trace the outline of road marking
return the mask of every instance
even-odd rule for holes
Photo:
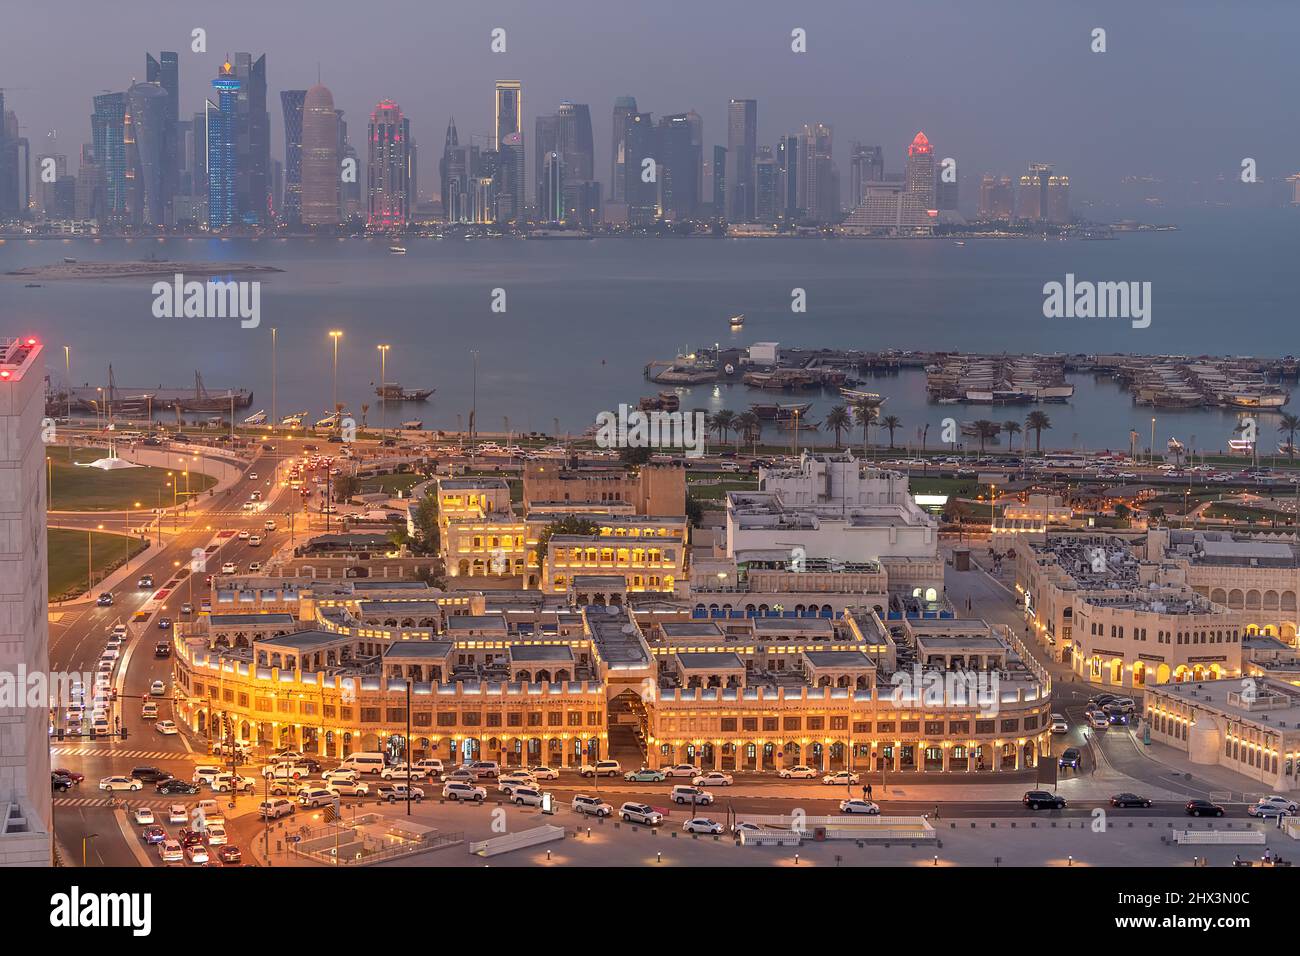
[[[189,755],[171,751],[158,751],[128,750],[92,747],[50,747],[50,756],[93,756],[126,757],[134,759],[164,760],[171,759],[186,759]]]

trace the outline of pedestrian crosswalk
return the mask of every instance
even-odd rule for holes
[[[57,808],[119,808],[132,811],[140,807],[146,807],[153,810],[165,810],[178,801],[174,798],[142,799],[119,799],[115,801],[112,797],[106,795],[101,797],[52,797],[52,804]]]
[[[100,756],[128,758],[142,760],[205,759],[205,754],[189,754],[178,751],[152,751],[80,746],[70,747],[53,746],[50,750],[51,757],[71,757]]]

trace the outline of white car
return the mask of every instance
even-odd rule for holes
[[[594,765],[584,764],[579,768],[579,775],[583,777],[592,778],[600,776],[606,776],[613,777],[621,775],[622,771],[621,766],[617,760],[599,760]]]
[[[205,784],[211,786],[216,778],[225,772],[222,768],[215,765],[199,765],[195,767],[191,780],[194,784]]]
[[[672,801],[680,805],[691,804],[697,806],[705,806],[710,805],[715,801],[712,793],[694,786],[678,785],[672,788],[669,795]]]
[[[255,547],[260,546],[262,542],[261,535],[252,535],[249,539],[249,547]]]
[[[131,777],[121,776],[109,776],[101,780],[99,784],[99,789],[103,790],[112,791],[124,790],[131,791],[138,791],[142,789],[142,782]]]
[[[620,818],[625,822],[656,826],[663,822],[663,815],[648,805],[631,802],[623,804],[619,810]]]
[[[686,764],[681,764],[661,769],[666,777],[684,777],[693,779],[702,774],[702,770],[694,765]]]
[[[242,541],[249,540],[250,536],[250,532],[247,530],[241,530],[238,534],[238,539]]]
[[[536,781],[531,779],[526,779],[513,778],[499,780],[497,786],[498,792],[508,795],[512,795],[518,788],[532,788],[536,789],[538,785]]]
[[[155,730],[162,735],[176,735],[179,733],[177,725],[172,720],[162,720],[155,723]]]
[[[133,816],[134,820],[137,825],[151,825],[155,823],[155,817],[153,811],[147,807],[140,807],[135,809]]]
[[[825,775],[821,779],[824,785],[855,785],[859,783],[859,775],[850,771],[840,771]]]
[[[1069,724],[1064,715],[1058,713],[1054,713],[1050,715],[1051,725],[1051,733],[1058,734],[1068,733],[1069,729]]]
[[[249,564],[248,572],[257,572],[261,570],[263,565],[258,561],[254,561]]]
[[[722,834],[724,829],[722,824],[709,818],[703,817],[695,817],[684,822],[682,828],[684,832],[695,834]]]
[[[315,787],[301,790],[297,796],[298,803],[305,807],[313,807],[333,803],[338,799],[337,794],[328,789]]]
[[[183,862],[184,858],[184,852],[179,841],[172,839],[167,839],[158,845],[158,853],[161,861],[165,863],[178,862]]]
[[[358,774],[356,770],[339,768],[326,771],[322,774],[323,781],[327,784],[338,782],[351,782],[358,779]]]
[[[1095,730],[1101,730],[1106,729],[1110,726],[1110,722],[1104,712],[1100,711],[1089,711],[1086,715],[1087,720],[1090,727]]]
[[[542,807],[544,799],[544,793],[535,786],[518,785],[514,788],[509,797],[510,801],[517,806],[523,806]]]
[[[556,769],[546,766],[536,766],[528,768],[528,772],[537,780],[558,780],[559,774]]]
[[[326,789],[337,796],[367,796],[370,792],[370,784],[355,779],[335,779],[327,782]]]
[[[877,815],[881,812],[878,805],[869,801],[855,798],[843,800],[839,804],[839,809],[841,813],[850,814],[858,814]]]
[[[730,786],[735,782],[732,774],[719,771],[711,771],[694,778],[692,782],[694,786],[698,787],[713,786]]]
[[[191,844],[185,848],[184,853],[186,860],[193,865],[206,865],[209,861],[207,850],[202,844]]]
[[[228,838],[223,824],[217,823],[209,823],[206,829],[205,836],[208,847],[224,845],[228,843]]]
[[[467,782],[455,781],[449,781],[443,786],[442,797],[457,802],[467,800],[481,803],[486,800],[487,794],[486,789]]]
[[[167,822],[170,824],[186,824],[189,820],[189,812],[185,804],[177,804],[169,805],[167,816]]]
[[[226,772],[217,775],[211,780],[210,785],[213,790],[219,792],[226,792],[232,789],[248,793],[254,791],[257,786],[257,782],[254,778]]]
[[[1256,805],[1248,809],[1248,815],[1256,816],[1292,815],[1296,813],[1298,806],[1297,802],[1283,796],[1275,795],[1269,795],[1259,799]]]
[[[164,694],[166,690],[166,686],[162,680],[155,680],[151,683],[150,690],[150,694],[155,696]]]
[[[778,771],[778,776],[783,779],[814,779],[818,773],[815,769],[804,765],[799,765],[788,768],[784,768]]]
[[[236,573],[236,564],[233,562],[225,562],[222,566],[221,573],[226,574],[232,574]]]
[[[409,771],[405,766],[395,767],[385,767],[381,772],[380,776],[385,780],[393,780],[412,781],[422,779],[425,775],[425,771],[413,765]]]
[[[598,798],[583,794],[579,794],[572,799],[572,808],[577,812],[584,815],[593,815],[599,817],[609,817],[613,811],[611,806]]]

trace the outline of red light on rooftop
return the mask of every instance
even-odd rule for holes
[[[925,135],[922,131],[918,131],[914,139],[908,148],[908,155],[928,154],[932,152],[933,148]]]
[[[37,343],[37,339],[34,337],[29,337],[26,342],[27,346],[34,347]]]
[[[7,369],[3,370],[0,370],[0,379],[9,379],[11,376],[11,371]]]

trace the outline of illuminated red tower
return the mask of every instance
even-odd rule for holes
[[[924,209],[935,209],[934,193],[935,185],[935,173],[933,147],[923,132],[918,132],[907,150],[906,175],[907,191],[920,195],[924,201]]]
[[[368,190],[368,227],[378,231],[398,231],[406,229],[411,213],[411,146],[409,122],[394,101],[383,99],[372,112],[369,125],[367,178]]]

